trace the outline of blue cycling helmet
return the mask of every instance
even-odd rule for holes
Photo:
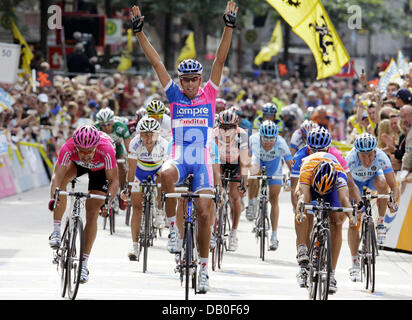
[[[308,146],[312,149],[315,150],[321,150],[326,148],[330,146],[331,140],[331,136],[328,130],[323,127],[318,127],[313,129],[308,133],[306,141]]]
[[[370,152],[376,149],[377,145],[377,138],[372,135],[368,133],[364,133],[356,137],[354,144],[355,148],[358,152]]]
[[[201,75],[202,73],[203,68],[201,64],[197,61],[192,59],[186,59],[182,61],[181,61],[177,69],[178,73],[178,76],[186,75],[190,75],[194,74]]]
[[[272,103],[267,103],[263,105],[262,109],[262,113],[265,114],[275,115],[277,112],[277,108],[276,104]]]
[[[272,121],[268,120],[266,120],[261,124],[259,132],[261,136],[269,138],[275,138],[278,136],[279,130],[278,126]]]

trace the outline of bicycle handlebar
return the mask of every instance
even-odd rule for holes
[[[344,212],[353,213],[355,209],[356,208],[338,207],[323,206],[313,205],[304,205],[304,209],[307,210],[325,210],[335,212]],[[315,214],[311,212],[309,212],[307,213],[313,214]]]
[[[187,193],[168,193],[163,195],[165,196],[163,197],[168,198],[203,198],[214,199],[215,197],[215,195],[209,194],[205,194]]]
[[[283,176],[275,176],[259,175],[254,175],[252,176],[248,176],[248,179],[257,179],[255,180],[264,179],[282,179],[283,181]]]

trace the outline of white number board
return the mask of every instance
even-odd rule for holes
[[[20,45],[13,44],[7,43],[0,43],[0,83],[15,83],[17,80],[17,72],[19,63],[20,53]]]

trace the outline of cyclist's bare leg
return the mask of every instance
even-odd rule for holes
[[[86,199],[86,222],[84,230],[84,253],[89,255],[93,246],[94,241],[96,237],[97,231],[97,222],[99,214],[100,208],[104,203],[104,200],[94,199]],[[90,190],[89,193],[101,195],[106,195],[106,193],[101,191],[95,190]]]
[[[123,190],[125,186],[127,172],[126,168],[126,164],[124,163],[118,163],[118,167],[119,185],[120,189]],[[120,159],[125,159],[125,156],[121,156]]]
[[[143,208],[144,194],[143,192],[132,192],[131,197],[132,212],[131,223],[130,225],[131,227],[132,242],[138,242],[140,231],[142,212]]]
[[[174,193],[175,184],[178,179],[178,173],[177,169],[174,165],[167,161],[163,165],[161,170],[162,180],[162,186],[161,190],[165,193]],[[170,218],[176,215],[176,198],[165,198],[165,205],[166,217]]]
[[[359,246],[360,242],[360,236],[358,228],[359,228],[360,224],[360,222],[358,222],[358,224],[356,226],[352,224],[349,224],[348,233],[348,243],[352,258],[358,255]]]
[[[271,221],[272,231],[277,231],[278,226],[279,212],[279,194],[281,190],[282,186],[280,185],[270,185],[269,188],[269,199],[271,206],[271,211],[270,215]]]
[[[180,239],[183,239],[184,233],[184,211],[185,213],[187,209],[186,202],[187,204],[187,200],[184,198],[179,198],[177,201],[176,219],[176,223],[179,231]]]
[[[379,175],[377,176],[376,176],[373,182],[373,185],[379,194],[387,194],[389,191],[389,187],[383,175]],[[388,201],[388,199],[377,199],[377,204],[379,217],[383,218],[385,215],[387,207]]]
[[[237,230],[241,213],[241,207],[242,207],[241,203],[241,199],[238,188],[239,187],[239,183],[235,182],[230,182],[229,185],[230,189],[229,194],[231,205],[232,225],[232,229],[233,229]]]
[[[329,223],[330,221],[331,242],[332,250],[331,254],[332,258],[332,270],[335,270],[337,265],[338,259],[340,252],[342,244],[342,226],[346,216],[345,213],[335,212],[334,212],[330,214]]]
[[[67,191],[67,184],[75,178],[77,174],[77,169],[74,163],[70,161],[70,163],[67,170],[62,182],[60,186],[56,186],[61,190]],[[61,220],[64,213],[66,209],[67,200],[67,196],[60,195],[59,198],[58,206],[56,206],[55,211],[54,209],[53,216],[54,220]]]
[[[210,215],[211,199],[203,199],[199,198],[195,199],[196,211],[196,215],[198,223],[198,239],[199,253],[200,257],[204,258],[208,258],[209,252],[209,246],[211,233],[210,232]],[[204,190],[196,193],[203,194],[212,194],[212,192]]]

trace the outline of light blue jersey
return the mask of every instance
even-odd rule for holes
[[[293,158],[291,154],[288,146],[286,142],[282,136],[278,136],[276,142],[272,148],[268,151],[265,150],[261,144],[260,133],[255,133],[250,137],[249,142],[252,157],[251,164],[259,164],[261,169],[264,165],[266,168],[266,174],[269,175],[282,177],[282,163],[281,161],[282,157],[285,161],[289,161]],[[281,178],[277,179],[269,179],[268,182],[269,186],[274,184],[279,185],[283,183]]]
[[[372,179],[377,175],[382,174],[386,174],[394,171],[393,170],[390,159],[383,151],[377,148],[375,158],[370,167],[366,168],[363,166],[359,158],[357,150],[353,148],[346,157],[347,164],[355,182],[366,182]]]

